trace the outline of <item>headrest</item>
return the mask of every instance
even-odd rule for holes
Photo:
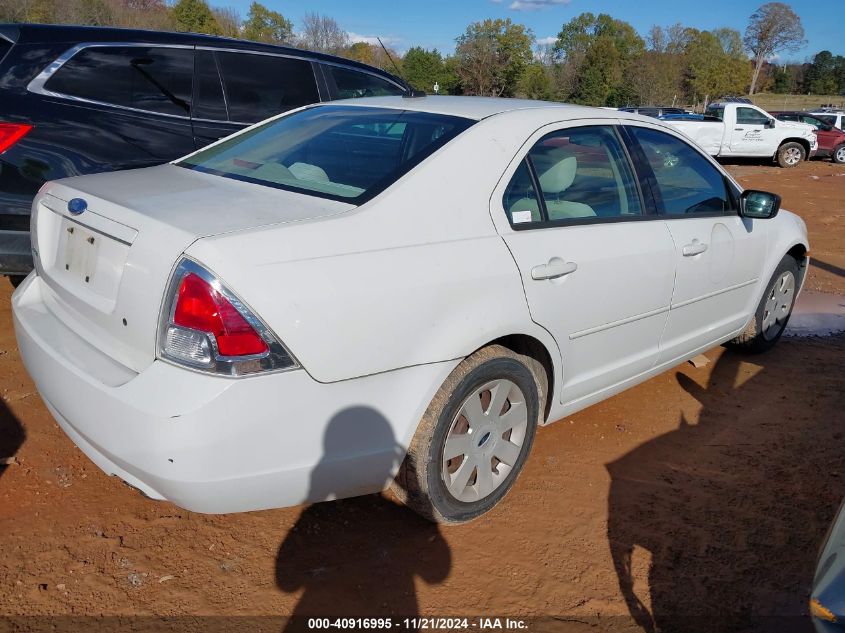
[[[577,167],[577,160],[573,155],[558,162],[538,177],[542,191],[546,193],[561,193],[572,185],[575,178]]]

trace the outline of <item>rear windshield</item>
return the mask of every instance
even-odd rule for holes
[[[382,108],[327,105],[308,108],[266,123],[175,163],[184,167],[229,178],[361,205],[381,192],[423,160],[474,123],[470,119],[429,113]]]
[[[713,117],[723,121],[724,119],[724,106],[711,106],[706,109],[705,116]]]

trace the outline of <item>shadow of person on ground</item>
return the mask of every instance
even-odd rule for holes
[[[0,399],[0,479],[2,477],[11,462],[24,442],[25,438],[25,433],[23,427],[4,402]]]
[[[766,355],[744,358],[727,351],[719,357],[705,388],[679,371],[676,380],[703,405],[696,425],[681,416],[679,429],[650,440],[607,466],[611,479],[608,521],[608,540],[621,591],[632,616],[644,632],[812,631],[806,616],[808,593],[821,540],[845,490],[845,458],[842,453],[842,377],[836,354],[831,354],[830,367],[816,366],[810,381],[802,346],[824,344],[807,342],[783,343]],[[635,583],[634,569],[644,569],[650,555],[648,582]]]
[[[451,554],[438,526],[381,495],[369,495],[326,503],[317,503],[306,507],[280,547],[276,561],[276,585],[286,593],[303,592],[286,627],[288,631],[307,629],[307,617],[413,617],[419,613],[414,582],[417,577],[430,584],[440,583],[448,577],[451,565]],[[312,473],[310,498],[324,499],[334,497],[338,482],[344,481],[344,469],[357,469],[362,465],[338,463],[337,456],[352,451],[362,454],[370,447],[394,446],[394,450],[377,453],[368,461],[375,478],[387,485],[406,452],[397,444],[388,421],[378,411],[365,407],[356,407],[341,412],[332,419],[324,437],[324,456]]]

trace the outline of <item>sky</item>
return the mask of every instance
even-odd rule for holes
[[[297,27],[303,15],[309,11],[327,15],[335,19],[354,39],[363,40],[380,36],[385,44],[403,53],[412,46],[435,48],[445,53],[453,52],[455,38],[463,32],[469,23],[489,18],[510,18],[531,28],[539,41],[553,41],[563,24],[582,12],[605,13],[630,23],[644,36],[653,24],[667,26],[678,22],[703,30],[721,27],[731,27],[743,33],[749,17],[765,0],[597,0],[268,0],[260,0],[266,6],[281,13]],[[794,11],[801,17],[808,43],[806,47],[785,57],[791,60],[804,61],[820,50],[828,49],[835,54],[845,54],[844,20],[839,2],[832,3],[832,12],[819,9],[826,4],[803,0],[790,2]],[[246,17],[251,0],[210,0],[211,6],[230,6]]]

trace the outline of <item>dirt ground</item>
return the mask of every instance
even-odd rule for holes
[[[699,370],[687,364],[539,432],[528,467],[505,502],[487,516],[465,527],[438,528],[381,496],[279,510],[224,516],[199,515],[144,498],[116,479],[105,476],[79,452],[52,421],[20,361],[12,329],[8,282],[0,280],[0,453],[17,461],[0,469],[0,615],[287,615],[291,614],[557,616],[551,623],[575,623],[612,630],[742,630],[760,617],[783,616],[789,631],[807,630],[807,598],[820,543],[845,491],[845,337],[785,339],[769,354],[744,358],[717,348],[706,354],[712,362]],[[728,167],[745,185],[781,193],[785,207],[800,212],[809,225],[813,263],[807,288],[845,295],[845,167],[817,161],[788,171],[754,164]],[[207,629],[201,620],[187,619],[181,625]]]

